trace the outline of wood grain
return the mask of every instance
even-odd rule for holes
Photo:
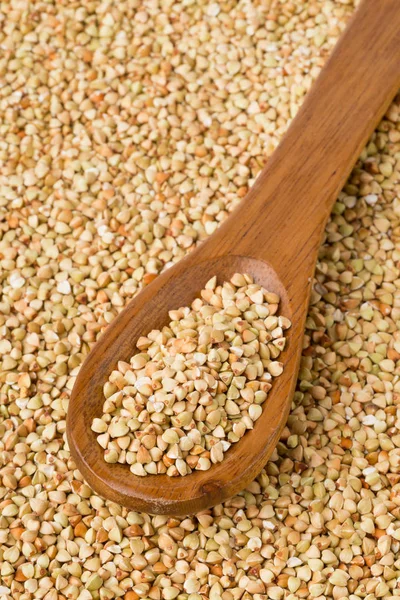
[[[364,0],[357,11],[284,138],[241,205],[213,236],[176,265],[161,275],[138,295],[107,329],[85,362],[76,381],[68,410],[67,433],[72,456],[91,487],[100,495],[136,510],[168,514],[190,514],[220,502],[241,490],[259,473],[275,446],[288,415],[297,375],[312,278],[324,228],[334,202],[359,154],[400,86],[400,0]],[[287,347],[282,355],[284,373],[276,380],[264,406],[263,414],[250,432],[229,450],[224,461],[207,471],[176,478],[160,475],[140,478],[131,474],[127,465],[109,465],[103,461],[103,451],[90,428],[93,417],[102,415],[102,386],[119,360],[130,360],[138,336],[166,324],[168,310],[189,304],[212,275],[217,274],[221,283],[237,271],[251,273],[257,282],[282,296],[281,313],[292,320]]]

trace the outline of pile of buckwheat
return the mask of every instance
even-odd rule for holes
[[[80,365],[98,336],[137,291],[214,231],[243,196],[281,138],[354,9],[353,0],[185,2],[156,1],[6,0],[0,3],[0,273],[1,277],[0,502],[0,600],[174,600],[341,600],[391,599],[400,595],[400,330],[400,97],[392,105],[367,146],[336,204],[321,247],[307,323],[302,363],[292,410],[276,451],[258,478],[243,492],[216,508],[183,519],[135,513],[98,497],[83,480],[71,458],[64,434],[67,404]]]
[[[271,387],[272,378],[281,375],[284,365],[277,360],[286,343],[284,332],[291,324],[289,319],[277,313],[280,299],[277,294],[269,292],[254,282],[250,275],[235,273],[229,281],[218,286],[216,275],[211,278],[191,306],[169,311],[169,324],[138,339],[136,346],[139,352],[133,355],[129,363],[120,361],[104,386],[105,401],[101,418],[94,418],[91,428],[97,433],[97,442],[105,449],[104,456],[107,463],[128,463],[133,474],[141,476],[165,473],[169,476],[188,475],[193,469],[206,471],[214,464],[222,462],[225,453],[233,443],[238,442],[262,414],[262,406]]]

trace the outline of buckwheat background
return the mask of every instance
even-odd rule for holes
[[[400,595],[400,419],[400,332],[400,209],[399,192],[400,154],[399,101],[394,103],[360,158],[333,211],[321,250],[307,324],[302,365],[292,411],[277,450],[263,472],[242,494],[211,510],[183,520],[130,512],[95,495],[75,468],[64,437],[67,404],[79,367],[99,334],[141,287],[211,234],[241,199],[280,140],[353,11],[353,1],[249,1],[205,2],[201,0],[41,1],[0,1],[0,274],[1,278],[0,503],[0,599],[84,600],[122,598],[126,600],[266,600],[391,598]]]

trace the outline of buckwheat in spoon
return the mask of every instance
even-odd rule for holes
[[[85,362],[76,381],[68,410],[67,433],[72,456],[91,487],[104,497],[136,510],[177,515],[189,514],[222,502],[248,485],[262,469],[275,446],[288,415],[297,376],[310,291],[319,246],[332,206],[354,163],[400,85],[400,0],[363,0],[283,140],[243,202],[225,223],[203,244],[145,288],[109,326]]]

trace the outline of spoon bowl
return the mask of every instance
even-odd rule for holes
[[[67,420],[67,435],[72,456],[85,478],[97,493],[132,509],[155,513],[185,515],[210,507],[239,492],[258,474],[275,447],[289,411],[301,355],[303,332],[314,269],[325,225],[337,196],[367,140],[384,114],[400,85],[400,13],[398,0],[363,0],[282,141],[242,203],[208,240],[146,287],[120,314],[101,337],[86,360],[76,380],[69,406]],[[235,272],[251,274],[259,285],[281,296],[280,313],[291,320],[293,326],[286,332],[287,342],[281,357],[284,367],[283,373],[275,380],[253,429],[229,449],[222,462],[203,472],[198,471],[184,477],[161,475],[139,477],[132,474],[127,465],[106,463],[91,426],[93,418],[102,414],[104,384],[119,361],[128,361],[135,352],[135,343],[138,337],[167,324],[169,310],[189,305],[212,276],[217,275],[220,284],[228,280]]]
[[[264,405],[263,413],[254,426],[241,440],[231,446],[222,463],[213,465],[210,471],[195,471],[187,477],[170,477],[166,475],[153,475],[139,477],[131,473],[128,465],[105,463],[103,456],[103,450],[97,442],[95,433],[90,429],[93,418],[101,416],[104,399],[102,389],[110,374],[119,361],[128,361],[135,352],[137,338],[155,328],[161,328],[168,320],[168,310],[189,305],[212,276],[217,275],[219,282],[228,281],[235,272],[247,273],[253,276],[254,280],[268,290],[277,293],[281,299],[279,313],[293,320],[293,311],[284,286],[272,268],[262,260],[241,256],[226,256],[205,260],[203,252],[197,251],[182,261],[182,269],[177,279],[173,267],[160,276],[134,299],[120,316],[129,326],[120,329],[118,319],[111,324],[90,355],[81,370],[74,388],[69,415],[69,442],[72,454],[86,480],[97,493],[121,503],[132,509],[165,514],[185,514],[204,509],[229,497],[252,481],[267,460],[270,447],[276,445],[282,424],[286,420],[297,372],[297,364],[300,354],[296,342],[295,327],[286,331],[287,345],[281,356],[285,366],[283,374],[275,380]]]

